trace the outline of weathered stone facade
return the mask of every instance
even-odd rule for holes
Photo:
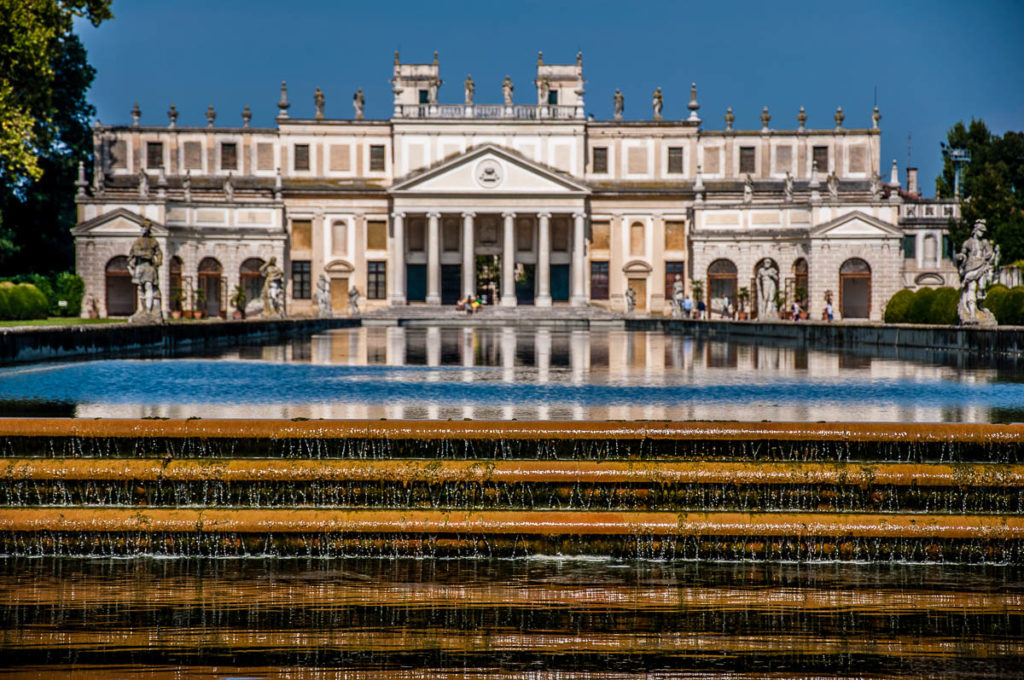
[[[144,217],[152,221],[166,259],[160,273],[165,313],[204,306],[210,314],[229,315],[235,286],[258,291],[258,266],[273,256],[286,272],[288,314],[312,316],[314,283],[322,273],[328,277],[333,310],[347,310],[348,291],[354,284],[368,309],[388,305],[449,304],[469,293],[503,305],[599,305],[622,311],[627,287],[635,289],[638,313],[665,313],[674,275],[680,275],[689,293],[698,280],[713,311],[745,289],[756,301],[754,265],[767,256],[778,266],[780,298],[788,306],[798,294],[811,315],[821,315],[826,291],[832,291],[837,316],[880,318],[886,299],[902,287],[957,285],[945,238],[945,223],[958,205],[920,197],[912,170],[903,191],[895,171],[886,183],[875,174],[880,160],[879,115],[870,116],[871,127],[846,128],[840,111],[834,129],[807,130],[802,110],[792,130],[775,130],[766,109],[760,131],[733,130],[730,111],[724,131],[704,128],[694,86],[686,112],[662,111],[663,119],[598,121],[584,117],[583,63],[550,65],[538,59],[535,103],[508,102],[476,104],[475,85],[467,78],[454,104],[439,104],[439,63],[404,64],[396,57],[393,80],[394,113],[387,121],[330,117],[330,94],[317,94],[315,118],[293,118],[284,84],[275,128],[252,128],[244,111],[241,127],[177,127],[175,111],[166,126],[142,126],[140,111],[132,110],[133,125],[95,127],[97,179],[91,193],[79,195],[78,268],[100,316],[129,314],[119,257],[126,255]],[[363,111],[357,95],[353,114]]]

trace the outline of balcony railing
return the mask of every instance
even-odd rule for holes
[[[404,118],[439,119],[498,119],[521,120],[570,120],[583,118],[583,106],[547,105],[514,105],[510,106],[498,105],[421,105],[395,105],[395,117]]]

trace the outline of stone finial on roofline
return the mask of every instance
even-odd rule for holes
[[[731,107],[728,107],[724,119],[726,124],[725,131],[733,131],[733,125],[735,120],[735,116]]]
[[[289,117],[288,113],[288,109],[290,106],[287,96],[287,86],[286,81],[281,81],[280,99],[277,105],[279,111],[278,118],[286,119]]]
[[[249,105],[246,105],[243,110],[241,114],[242,119],[244,128],[249,128],[251,121],[252,117],[252,113]]]
[[[132,118],[133,122],[133,127],[138,127],[140,123],[141,113],[142,113],[137,102],[135,102],[130,114]]]
[[[172,128],[176,127],[176,121],[178,117],[179,113],[176,108],[173,102],[167,112],[167,116],[169,120],[168,128]]]
[[[769,111],[767,106],[764,106],[761,114],[760,118],[762,125],[762,132],[765,132],[769,130],[769,125],[771,118]]]
[[[797,117],[798,125],[798,132],[803,132],[806,128],[806,122],[808,117],[803,106],[801,106],[798,113]]]
[[[691,83],[690,99],[687,107],[690,111],[688,119],[689,122],[700,123],[701,121],[697,113],[700,107],[697,98],[697,91],[695,83]]]
[[[872,129],[879,129],[879,123],[882,117],[879,111],[879,107],[876,105],[873,110],[871,117],[872,121]]]
[[[209,105],[205,115],[207,122],[207,127],[213,127],[215,120],[217,116],[213,104]]]
[[[842,128],[842,124],[845,117],[841,106],[838,106],[835,115],[834,113],[834,118],[836,125],[836,129],[838,130]]]

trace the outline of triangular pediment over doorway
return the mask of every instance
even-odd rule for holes
[[[140,235],[145,217],[125,208],[118,208],[81,223],[72,229],[73,236],[100,236],[123,237],[127,236],[136,237]],[[150,219],[153,235],[157,237],[165,237],[169,233],[166,227]]]
[[[396,183],[389,191],[395,195],[419,196],[424,195],[477,195],[513,196],[518,195],[582,196],[591,193],[588,187],[566,174],[529,160],[520,154],[488,143],[418,172]]]
[[[860,211],[852,211],[811,229],[810,238],[824,238],[863,239],[901,237],[903,233],[897,228],[886,222]]]

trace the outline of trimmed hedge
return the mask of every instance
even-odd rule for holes
[[[17,284],[24,283],[31,284],[41,292],[47,301],[47,316],[76,317],[80,315],[85,291],[84,281],[77,275],[71,272],[62,272],[51,279],[39,274],[23,274],[5,280]],[[62,300],[66,305],[61,305]]]
[[[34,284],[26,283],[1,282],[0,287],[0,320],[22,320],[46,318],[48,314],[49,304],[47,298]]]
[[[1000,325],[1024,325],[1024,287],[1020,286],[1009,289],[1001,285],[996,285],[989,290],[983,303],[984,307],[992,312]]]
[[[897,292],[886,304],[883,318],[886,323],[906,323],[944,325],[956,325],[959,319],[957,309],[960,294],[958,289],[947,287],[934,289],[925,287],[914,291],[907,289]]]

